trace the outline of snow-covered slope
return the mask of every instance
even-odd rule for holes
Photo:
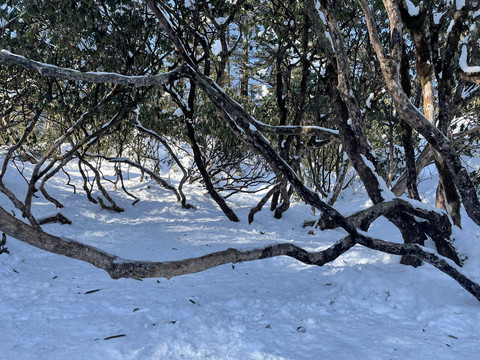
[[[0,329],[1,359],[274,359],[475,359],[480,345],[480,304],[451,279],[428,265],[416,269],[399,265],[398,258],[357,247],[327,266],[311,267],[285,257],[220,267],[196,274],[171,279],[111,280],[105,272],[85,263],[45,252],[8,237],[7,244],[10,254],[0,254]],[[61,212],[73,221],[73,225],[45,225],[46,231],[88,243],[126,258],[160,260],[170,260],[196,256],[230,247],[249,248],[276,242],[291,242],[311,250],[324,248],[342,236],[342,230],[331,230],[310,235],[301,226],[304,220],[314,218],[309,206],[296,205],[278,222],[267,209],[256,215],[255,223],[248,225],[246,215],[257,199],[248,194],[232,199],[231,204],[242,220],[239,224],[229,222],[200,188],[188,188],[189,201],[197,206],[197,210],[185,210],[175,203],[175,198],[152,182],[137,183],[138,175],[128,182],[129,190],[142,200],[132,207],[130,198],[120,191],[110,192],[126,212],[112,213],[88,202],[83,193],[73,194],[64,177],[60,176],[47,185],[49,192],[65,205]],[[464,216],[464,230],[455,230],[457,246],[469,258],[463,271],[480,283],[480,230]],[[359,189],[341,198],[337,207],[344,212],[352,212],[368,203],[363,193]],[[398,231],[383,219],[378,219],[370,230],[375,236],[394,241],[401,241]],[[33,212],[39,217],[55,214],[54,207],[41,198],[36,200]],[[26,184],[10,169],[5,183],[21,194]],[[420,184],[426,199],[432,199],[435,186],[434,178]],[[5,197],[0,196],[0,205],[12,209]],[[72,167],[71,175],[78,186],[81,180]]]

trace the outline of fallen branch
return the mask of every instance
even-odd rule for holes
[[[168,279],[177,276],[199,272],[225,264],[258,260],[280,256],[288,256],[309,265],[321,266],[334,260],[357,244],[379,251],[391,254],[412,256],[430,264],[451,277],[480,302],[480,286],[468,278],[456,269],[455,265],[451,265],[442,257],[416,244],[398,244],[372,238],[363,234],[349,235],[326,249],[318,252],[310,252],[292,244],[277,244],[257,249],[243,251],[231,248],[218,252],[211,253],[203,256],[175,261],[159,262],[128,260],[108,253],[96,248],[76,241],[55,236],[33,227],[19,220],[0,207],[0,229],[8,235],[35,247],[51,252],[87,262],[107,272],[113,279],[126,278],[142,278],[163,277]]]

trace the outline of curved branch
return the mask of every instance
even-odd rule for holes
[[[55,236],[28,225],[19,220],[0,207],[0,230],[6,234],[35,247],[51,252],[87,262],[106,271],[113,279],[126,278],[141,278],[164,277],[168,279],[173,277],[202,271],[225,264],[258,260],[280,256],[288,256],[296,259],[306,264],[321,266],[334,260],[358,243],[372,249],[391,254],[413,256],[432,265],[451,277],[480,302],[480,286],[465,276],[441,257],[417,245],[407,244],[399,244],[372,238],[365,235],[347,236],[326,249],[318,252],[310,252],[292,244],[277,244],[257,249],[243,251],[231,248],[218,252],[211,253],[203,256],[175,261],[161,262],[127,260],[96,248],[73,240]]]
[[[140,131],[152,137],[161,143],[165,148],[178,167],[181,171],[183,175],[181,179],[177,188],[178,193],[181,199],[182,208],[183,207],[188,209],[193,208],[193,205],[187,203],[186,197],[183,191],[183,185],[187,180],[189,176],[187,171],[179,159],[176,155],[171,147],[165,139],[153,130],[145,128],[141,123],[138,118],[139,116],[139,112],[137,112],[137,117],[136,128]]]
[[[110,83],[136,87],[141,86],[157,86],[166,84],[174,80],[181,78],[184,68],[183,66],[170,72],[148,76],[128,76],[115,73],[101,72],[82,72],[73,69],[60,67],[31,60],[19,55],[15,54],[3,49],[0,52],[0,64],[3,63],[20,66],[33,71],[42,76],[48,76],[75,81],[84,81],[92,83]]]

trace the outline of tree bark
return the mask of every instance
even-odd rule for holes
[[[412,128],[405,122],[402,120],[400,121],[402,136],[402,141],[405,153],[406,173],[406,186],[408,190],[409,197],[416,200],[420,201],[420,197],[418,192],[417,183],[417,174],[415,162],[415,152],[412,143]],[[393,187],[392,186],[392,191],[395,195],[400,196],[403,191],[400,192]],[[400,183],[400,181],[397,181],[396,185]]]

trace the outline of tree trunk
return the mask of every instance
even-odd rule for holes
[[[248,74],[249,52],[249,46],[248,31],[246,28],[243,35],[245,37],[243,38],[242,51],[242,59],[240,71],[241,78],[240,79],[240,94],[242,98],[247,99],[249,94],[249,78]]]
[[[435,110],[435,101],[433,83],[433,74],[432,67],[430,63],[430,56],[429,45],[427,41],[423,22],[417,31],[415,26],[412,31],[416,50],[416,62],[418,77],[419,75],[423,96],[423,107],[425,116],[434,126],[436,121]],[[441,156],[435,149],[432,149],[438,173],[440,178],[436,194],[436,206],[447,211],[456,226],[461,227],[461,216],[460,211],[461,201],[449,170]]]
[[[412,199],[420,201],[420,197],[418,192],[417,183],[417,174],[415,162],[415,151],[412,142],[412,129],[405,121],[401,120],[400,123],[401,127],[402,141],[405,153],[406,173],[406,180],[407,184],[408,196]],[[398,196],[400,195],[392,187],[392,191]]]

